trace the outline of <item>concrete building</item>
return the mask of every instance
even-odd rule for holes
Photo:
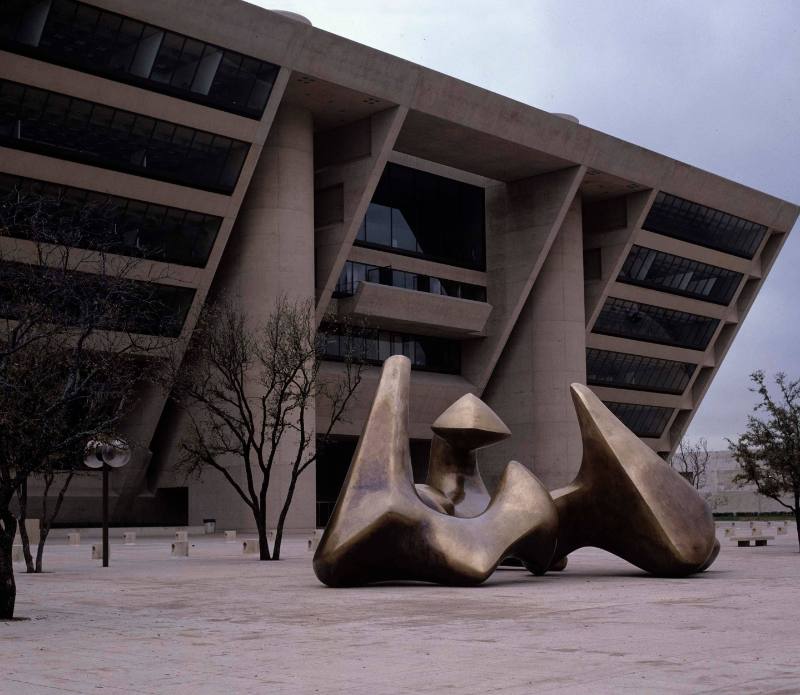
[[[318,321],[329,315],[365,318],[371,328],[364,347],[376,365],[388,355],[404,351],[414,363],[411,421],[415,464],[422,471],[433,418],[467,391],[482,396],[510,426],[514,437],[483,455],[480,462],[490,481],[510,458],[522,460],[551,488],[568,482],[579,466],[581,446],[568,389],[570,381],[587,382],[620,418],[659,454],[672,452],[699,404],[798,215],[797,206],[581,125],[573,118],[540,110],[315,28],[296,15],[265,10],[236,0],[9,0],[0,10],[0,187],[48,187],[71,201],[100,196],[118,208],[118,253],[142,257],[141,279],[166,278],[177,325],[184,336],[192,330],[193,312],[211,292],[234,291],[253,314],[265,314],[278,293],[315,299]],[[115,520],[128,523],[197,523],[210,516],[226,527],[253,527],[248,512],[215,472],[188,482],[174,472],[182,425],[161,393],[147,393],[134,429],[150,450],[114,477]],[[288,524],[297,529],[324,523],[349,461],[379,374],[371,365],[334,448],[302,479]],[[63,521],[97,521],[96,482],[86,477],[75,488]],[[339,370],[335,324],[326,319],[329,375]],[[277,501],[288,478],[283,464],[271,491]],[[0,239],[24,258],[25,239]]]
[[[789,509],[777,501],[759,494],[754,484],[740,485],[733,480],[740,471],[740,466],[728,450],[710,451],[706,468],[699,491],[705,496],[715,514],[737,514],[754,515],[779,513],[784,514],[791,513]],[[782,498],[786,504],[793,505],[791,494]]]

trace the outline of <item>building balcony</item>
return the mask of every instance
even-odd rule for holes
[[[449,338],[464,339],[484,336],[487,321],[493,307],[486,302],[476,301],[362,281],[352,296],[339,298],[336,303],[336,312],[339,316],[364,321],[369,325],[397,331]]]

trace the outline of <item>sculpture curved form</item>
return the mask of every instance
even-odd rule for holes
[[[579,547],[592,546],[602,548],[655,575],[677,577],[704,571],[714,560],[719,550],[713,518],[708,506],[687,481],[670,467],[611,413],[588,387],[575,383],[570,386],[583,440],[583,459],[578,475],[572,483],[551,493],[559,513],[558,543],[555,557],[557,562]]]
[[[456,585],[474,585],[485,581],[503,557],[512,553],[515,546],[526,539],[537,538],[536,553],[526,561],[544,569],[550,564],[555,546],[557,515],[552,499],[538,480],[521,464],[512,462],[507,466],[496,493],[480,516],[465,518],[449,515],[447,509],[452,504],[454,509],[464,501],[454,502],[442,491],[432,487],[419,493],[414,486],[409,452],[408,417],[410,361],[402,356],[393,356],[385,361],[380,382],[366,423],[338,500],[314,557],[314,570],[319,580],[330,586],[350,586],[392,580],[417,580]],[[460,441],[462,448],[484,439],[468,439],[476,434],[465,427]]]

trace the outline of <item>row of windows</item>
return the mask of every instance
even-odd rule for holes
[[[642,227],[647,230],[749,259],[753,257],[768,230],[765,226],[660,191]]]
[[[612,402],[603,402],[615,416],[620,419],[625,426],[638,436],[643,437],[657,438],[662,435],[674,409],[664,407]]]
[[[396,164],[388,163],[384,171],[357,235],[357,242],[454,265],[485,270],[485,258],[484,189]]]
[[[444,279],[426,275],[358,262],[347,261],[343,269],[334,291],[334,296],[341,297],[352,296],[357,290],[360,282],[368,282],[446,296],[486,302],[486,287]]]
[[[5,0],[0,7],[0,40],[5,47],[40,59],[197,102],[253,118],[261,117],[278,71],[275,65],[147,24],[73,0]]]
[[[641,303],[612,298],[607,299],[593,327],[592,332],[698,350],[705,350],[720,322],[716,319]]]
[[[440,338],[405,334],[373,329],[350,333],[333,324],[321,327],[319,334],[320,346],[325,359],[340,360],[349,356],[364,361],[369,364],[380,365],[389,357],[395,355],[404,355],[411,360],[412,368],[422,370],[453,374],[459,374],[461,369],[460,360],[460,347],[459,342]]]
[[[592,385],[658,392],[680,395],[685,389],[697,366],[693,364],[650,357],[587,348],[587,383]]]
[[[633,246],[618,276],[618,281],[685,296],[723,305],[729,304],[743,277],[741,273],[706,264],[693,260],[638,246]]]
[[[248,143],[79,99],[0,79],[0,144],[15,148],[41,152],[49,155],[189,186],[226,193],[233,191],[249,148]]]
[[[6,262],[0,264],[0,316],[12,320],[20,315],[20,306],[35,303],[47,307],[62,320],[74,325],[132,333],[175,337],[179,335],[195,294],[194,288],[179,287],[77,271],[70,271]],[[104,297],[100,309],[94,300],[98,297]]]
[[[24,178],[0,173],[0,224],[5,225],[4,232],[14,237],[59,244],[204,268],[222,221],[219,217]]]

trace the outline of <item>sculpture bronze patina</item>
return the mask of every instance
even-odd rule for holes
[[[455,402],[434,422],[428,475],[425,485],[413,485],[408,432],[410,361],[401,355],[385,361],[376,395],[337,503],[314,557],[316,577],[329,586],[352,586],[392,580],[419,580],[454,585],[476,585],[486,580],[504,557],[516,558],[534,574],[565,567],[567,554],[586,544],[603,548],[656,575],[681,576],[704,570],[714,559],[719,549],[709,508],[692,487],[637,438],[583,385],[573,384],[571,389],[583,438],[584,454],[580,473],[571,484],[550,494],[528,469],[514,460],[508,464],[493,497],[489,494],[478,469],[476,451],[509,437],[511,432],[484,402],[469,393]]]

